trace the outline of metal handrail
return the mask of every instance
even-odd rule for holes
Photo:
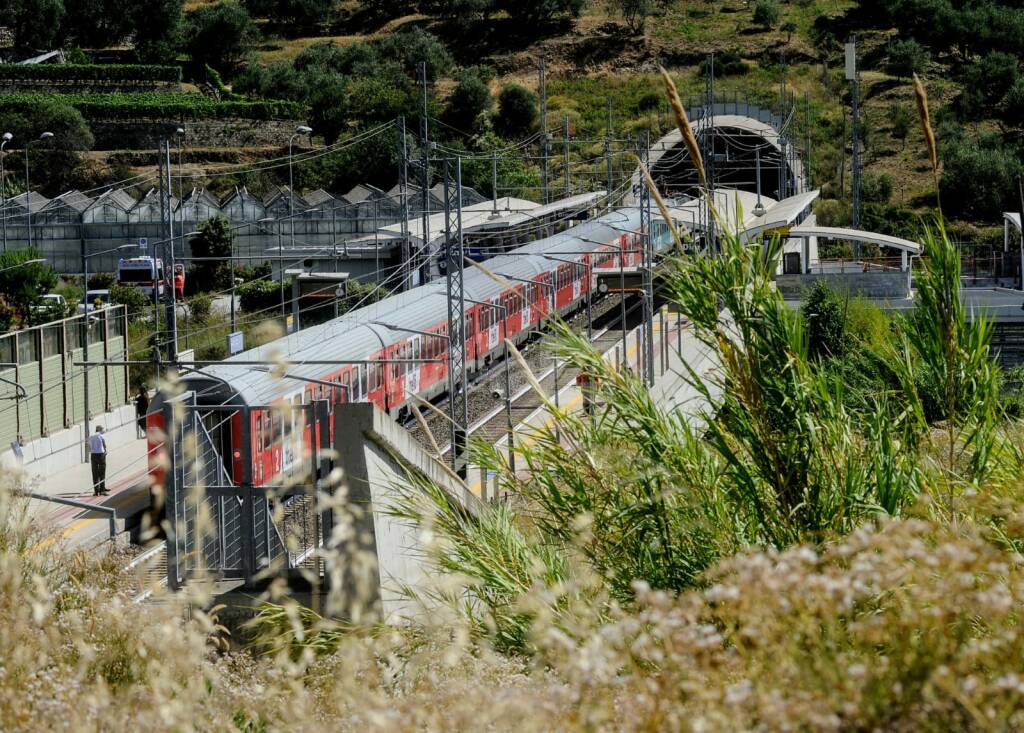
[[[40,494],[35,492],[16,492],[16,495],[24,496],[29,498],[71,506],[86,510],[95,511],[108,515],[109,527],[109,539],[113,540],[116,535],[116,526],[117,512],[116,508],[92,504],[85,502]]]

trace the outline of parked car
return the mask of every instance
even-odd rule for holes
[[[88,290],[86,294],[85,303],[78,306],[78,313],[89,312],[95,310],[97,302],[100,302],[100,307],[104,307],[110,303],[110,293],[109,289],[103,289],[101,290]]]
[[[66,313],[67,308],[67,304],[63,295],[55,293],[50,293],[42,296],[38,302],[34,305],[32,309],[34,313],[45,313],[59,310]]]

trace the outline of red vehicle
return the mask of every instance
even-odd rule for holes
[[[251,481],[256,486],[271,484],[300,459],[318,437],[297,411],[280,408],[326,399],[329,411],[339,402],[371,402],[396,417],[408,411],[414,394],[429,401],[447,391],[448,299],[444,281],[435,281],[352,311],[339,318],[309,328],[183,377],[184,389],[193,391],[198,405],[249,407],[210,423],[211,439],[219,447],[229,477],[240,484],[247,464],[253,466]],[[552,314],[552,283],[556,310],[563,315],[584,306],[595,283],[593,267],[631,266],[641,261],[636,244],[640,218],[636,207],[614,211],[563,232],[488,260],[487,268],[507,280],[505,286],[476,269],[465,270],[466,299],[506,307],[506,320],[497,308],[468,303],[465,313],[466,367],[470,377],[501,357],[505,337],[517,343],[531,338],[538,324]],[[283,377],[253,368],[252,363],[264,360],[275,350],[287,355],[288,369]],[[149,419],[151,436],[162,435],[164,395],[156,396]],[[655,251],[667,250],[672,240],[661,220],[653,221]],[[335,423],[332,412],[328,429],[331,437],[345,426]],[[150,455],[160,455],[164,446],[152,443]],[[162,481],[161,469],[154,466],[155,481]],[[242,425],[242,415],[248,414],[249,425]]]

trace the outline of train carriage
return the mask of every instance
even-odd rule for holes
[[[182,377],[186,390],[193,391],[198,405],[270,406],[246,412],[250,424],[242,425],[241,411],[211,426],[231,478],[240,483],[246,460],[254,467],[252,479],[255,486],[271,484],[302,457],[294,455],[297,443],[307,447],[316,437],[306,425],[295,424],[295,412],[273,408],[325,400],[332,406],[339,402],[369,401],[396,417],[410,409],[413,394],[429,401],[447,391],[447,352],[448,306],[445,281],[441,279],[354,310],[334,320],[311,327],[238,354]],[[593,267],[633,267],[640,263],[638,209],[616,209],[605,215],[485,261],[485,268],[506,280],[504,285],[477,268],[466,268],[464,281],[467,300],[503,305],[507,310],[505,320],[497,309],[466,302],[466,364],[471,376],[499,357],[505,337],[517,343],[527,340],[551,314],[551,284],[555,291],[555,309],[562,316],[583,306],[594,286]],[[149,419],[151,437],[161,435],[163,396],[157,395]],[[672,243],[663,222],[654,220],[654,249],[663,250]],[[270,367],[252,366],[254,362],[287,363],[285,376],[272,374]],[[243,429],[251,436],[251,455],[243,455]],[[346,427],[335,423],[332,411],[329,428],[331,435]],[[159,455],[163,446],[153,445],[149,455]],[[300,442],[293,439],[297,431],[305,431]]]

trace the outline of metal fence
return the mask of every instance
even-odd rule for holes
[[[89,313],[0,336],[0,446],[6,446],[18,436],[25,442],[48,435],[83,422],[86,416],[86,394],[88,390],[89,415],[98,415],[129,403],[128,366],[98,366],[87,368],[79,365],[86,361],[127,361],[127,318],[125,305],[116,305]],[[87,391],[85,382],[87,372],[89,381]]]
[[[287,407],[288,415],[279,407],[239,407],[197,404],[196,393],[188,393],[163,407],[167,451],[168,585],[175,590],[197,576],[221,580],[240,580],[251,586],[262,572],[285,573],[302,569],[318,571],[315,552],[322,544],[323,533],[315,495],[318,480],[328,472],[318,441],[304,442],[303,436],[327,436],[326,402]],[[262,485],[251,448],[268,455],[270,446],[262,442],[263,425],[275,425],[276,445],[283,450],[287,434],[280,426],[293,424],[293,457],[271,484]],[[227,436],[241,432],[242,445],[230,447],[240,455],[241,477],[230,475],[224,453]],[[254,420],[261,427],[254,446],[251,428]],[[240,420],[242,431],[236,431],[231,427]]]

